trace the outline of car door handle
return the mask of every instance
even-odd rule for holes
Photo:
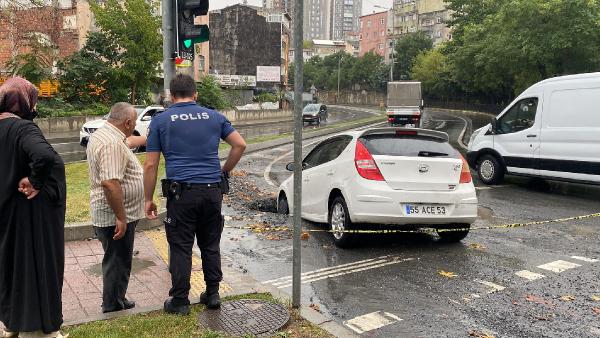
[[[330,176],[334,176],[335,172],[334,174],[334,171],[330,171],[325,175]]]
[[[538,136],[534,134],[530,134],[526,136],[528,137],[526,138],[534,138]]]

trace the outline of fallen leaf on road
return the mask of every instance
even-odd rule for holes
[[[494,336],[492,335],[488,335],[484,333],[476,331],[470,331],[469,334],[469,336],[479,338],[494,338]]]
[[[553,306],[553,304],[551,302],[547,301],[542,298],[536,296],[530,295],[528,295],[524,298],[528,301],[548,306]]]
[[[537,315],[533,316],[533,318],[541,321],[548,321],[555,317],[556,316],[552,313],[546,313],[548,314]]]
[[[317,311],[317,312],[321,312],[320,307],[318,304],[311,303],[309,306],[311,308]]]
[[[572,301],[576,299],[574,296],[569,295],[565,295],[565,296],[560,297],[560,300],[567,302]]]
[[[486,247],[480,244],[476,243],[472,243],[468,245],[468,248],[478,250],[485,250],[486,248]]]
[[[300,237],[300,239],[304,241],[308,240],[310,236],[308,232],[303,232]]]
[[[448,272],[443,270],[439,270],[438,273],[438,274],[447,278],[453,278],[457,276],[456,274],[452,272]]]
[[[592,295],[591,298],[593,301],[600,301],[600,296],[598,295]]]
[[[266,239],[269,240],[278,240],[282,239],[278,236],[274,235],[270,235],[266,236]]]
[[[593,312],[599,315],[600,315],[600,308],[593,308],[593,310],[592,308]]]

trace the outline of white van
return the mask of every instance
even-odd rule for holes
[[[468,147],[467,160],[472,168],[477,168],[480,179],[486,184],[498,184],[505,174],[538,177],[549,179],[583,183],[600,184],[600,73],[590,73],[548,79],[531,86],[518,97],[488,125],[475,131],[472,135]]]

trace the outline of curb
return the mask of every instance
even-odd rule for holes
[[[70,241],[81,240],[95,237],[95,233],[91,222],[81,222],[77,223],[66,224],[64,228],[64,235],[65,241]],[[303,134],[303,140],[308,140],[316,138],[375,123],[377,122],[372,120],[367,122],[359,122],[340,127],[334,127]],[[245,154],[247,154],[269,149],[293,143],[293,136],[274,140],[251,144],[246,148]],[[141,230],[148,230],[162,226],[161,218],[164,214],[162,212],[156,220],[141,219],[136,228],[136,231]],[[229,154],[229,150],[219,152],[219,160],[226,160]]]

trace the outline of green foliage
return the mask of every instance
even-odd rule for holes
[[[455,83],[453,83],[451,71],[447,56],[442,53],[440,48],[429,50],[418,55],[411,70],[411,79],[421,81],[424,93],[431,97],[442,98],[452,93]]]
[[[275,93],[263,92],[255,96],[255,101],[260,103],[267,102],[277,102],[279,99],[279,95]]]
[[[103,32],[93,32],[88,35],[86,43],[81,50],[58,63],[58,67],[60,71],[59,82],[59,87],[61,95],[66,101],[74,103],[84,103],[101,102],[108,103],[128,100],[129,88],[129,82],[121,80],[119,68],[117,68],[120,58],[115,43]]]
[[[313,41],[309,40],[304,40],[303,43],[303,49],[309,49],[313,47],[314,45]]]
[[[36,35],[32,35],[29,40],[30,52],[28,53],[17,55],[6,63],[6,67],[9,73],[20,76],[35,84],[39,84],[43,80],[51,79],[52,75],[51,71],[52,67],[52,57],[53,51],[52,47],[43,41]]]
[[[213,76],[207,75],[201,78],[200,82],[197,83],[197,91],[198,95],[197,100],[198,104],[208,108],[220,110],[228,108],[232,106],[216,79]]]
[[[102,103],[80,104],[73,104],[66,102],[61,99],[57,98],[45,99],[41,97],[36,108],[40,118],[57,117],[63,117],[87,115],[103,115],[109,112],[110,106]]]
[[[399,39],[395,43],[394,64],[394,79],[410,79],[410,72],[417,56],[423,52],[432,49],[433,45],[432,39],[424,32],[417,32],[408,34]]]
[[[162,38],[160,34],[161,20],[159,16],[154,14],[158,12],[158,2],[154,0],[106,0],[100,4],[95,2],[89,2],[96,20],[96,24],[109,40],[114,48],[109,48],[99,54],[109,54],[113,57],[111,65],[116,71],[114,80],[120,88],[126,84],[129,88],[130,102],[135,104],[140,93],[146,97],[150,86],[157,76],[159,63],[162,59]]]

